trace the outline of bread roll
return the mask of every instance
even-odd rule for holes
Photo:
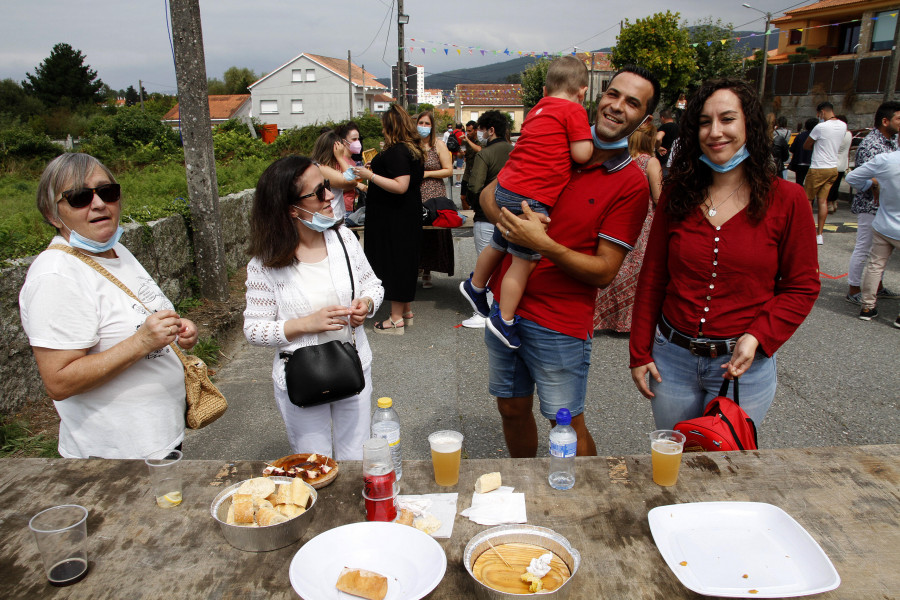
[[[254,508],[252,496],[248,494],[236,493],[232,495],[232,505],[234,509],[234,522],[237,524],[248,524],[254,522]]]
[[[306,483],[299,479],[295,478],[291,483],[291,503],[301,507],[305,509],[310,496],[310,490]]]
[[[387,593],[388,587],[387,578],[377,573],[361,569],[352,569],[348,567],[344,567],[337,581],[336,586],[338,590],[369,600],[383,600]]]
[[[229,507],[227,513],[226,520],[226,524],[234,525],[235,523],[234,512],[234,504],[232,503]]]
[[[305,509],[292,504],[282,504],[275,507],[277,511],[285,516],[289,519],[296,517],[304,513]]]
[[[395,521],[395,523],[403,525],[412,526],[414,519],[414,513],[407,509],[402,509],[399,514]]]
[[[274,495],[273,505],[293,504],[291,484],[283,484],[278,486],[276,493]]]
[[[482,475],[475,481],[475,493],[484,493],[492,491],[499,488],[501,485],[501,474],[498,472],[493,472]]]
[[[268,478],[264,477],[258,477],[246,481],[238,488],[237,492],[243,494],[249,494],[258,497],[265,498],[276,492],[276,486],[275,482]]]

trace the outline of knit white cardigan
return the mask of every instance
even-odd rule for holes
[[[284,325],[286,320],[309,315],[313,312],[309,301],[300,284],[296,267],[267,268],[256,258],[252,258],[247,267],[246,294],[247,305],[244,314],[244,334],[249,343],[259,346],[276,347],[273,363],[273,380],[280,389],[286,389],[283,364],[279,357],[279,353],[319,344],[318,334],[305,334],[290,342],[285,336]],[[370,265],[359,242],[350,230],[342,226],[337,230],[328,230],[324,233],[331,277],[341,305],[349,307],[351,302],[351,284],[343,251],[336,235],[341,235],[347,250],[354,277],[357,297],[370,297],[373,301],[373,307],[368,316],[372,317],[382,303],[385,291]],[[355,327],[356,346],[364,370],[371,364],[372,355],[363,326]]]

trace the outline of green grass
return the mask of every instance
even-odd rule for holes
[[[0,174],[0,260],[34,255],[44,249],[56,231],[45,224],[36,207],[35,198],[39,173],[22,170]],[[115,174],[123,189],[122,222],[134,221],[143,223],[179,213],[187,214],[189,210],[186,176],[184,166],[178,162],[131,169]],[[251,158],[217,165],[217,175],[220,197],[255,186],[260,175],[270,163],[269,159]]]
[[[30,432],[28,423],[22,420],[2,419],[0,423],[0,457],[29,457],[56,458],[61,457],[57,451],[57,441],[40,434],[35,435]]]

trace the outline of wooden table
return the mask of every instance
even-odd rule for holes
[[[529,523],[552,528],[569,539],[584,557],[570,597],[581,599],[658,599],[701,598],[681,585],[662,560],[650,534],[646,511],[662,504],[720,500],[769,502],[787,511],[818,541],[841,575],[842,585],[821,599],[884,599],[900,597],[900,445],[797,449],[686,456],[677,486],[662,489],[651,482],[649,456],[578,458],[576,488],[560,493],[547,485],[548,459],[464,460],[458,487],[447,489],[434,485],[429,461],[405,461],[402,493],[459,492],[458,511],[469,506],[475,479],[485,472],[501,471],[504,483],[525,492]],[[260,474],[262,462],[185,461],[184,503],[173,509],[156,508],[142,461],[39,459],[4,459],[0,461],[0,598],[167,598],[296,598],[288,579],[288,563],[304,542],[329,528],[363,520],[361,463],[343,463],[337,481],[320,491],[315,520],[301,541],[280,550],[263,553],[246,553],[228,546],[208,512],[211,501],[225,485]],[[46,507],[73,502],[87,506],[90,570],[85,580],[66,588],[54,588],[45,582],[38,551],[27,525],[29,518]],[[468,539],[485,528],[457,515],[452,538],[439,541],[448,558],[447,574],[430,599],[474,598],[473,585],[460,561]]]

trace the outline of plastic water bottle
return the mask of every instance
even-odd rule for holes
[[[402,476],[400,424],[398,413],[392,408],[392,399],[388,397],[382,397],[377,400],[378,407],[375,412],[372,419],[371,432],[373,438],[382,438],[387,440],[391,453],[396,479],[400,480]]]
[[[570,426],[571,420],[571,415],[568,409],[562,408],[557,411],[556,420],[557,424],[549,434],[551,459],[550,464],[549,483],[554,489],[565,490],[572,488],[575,482],[575,466],[574,461],[576,453],[577,437],[575,430]]]

